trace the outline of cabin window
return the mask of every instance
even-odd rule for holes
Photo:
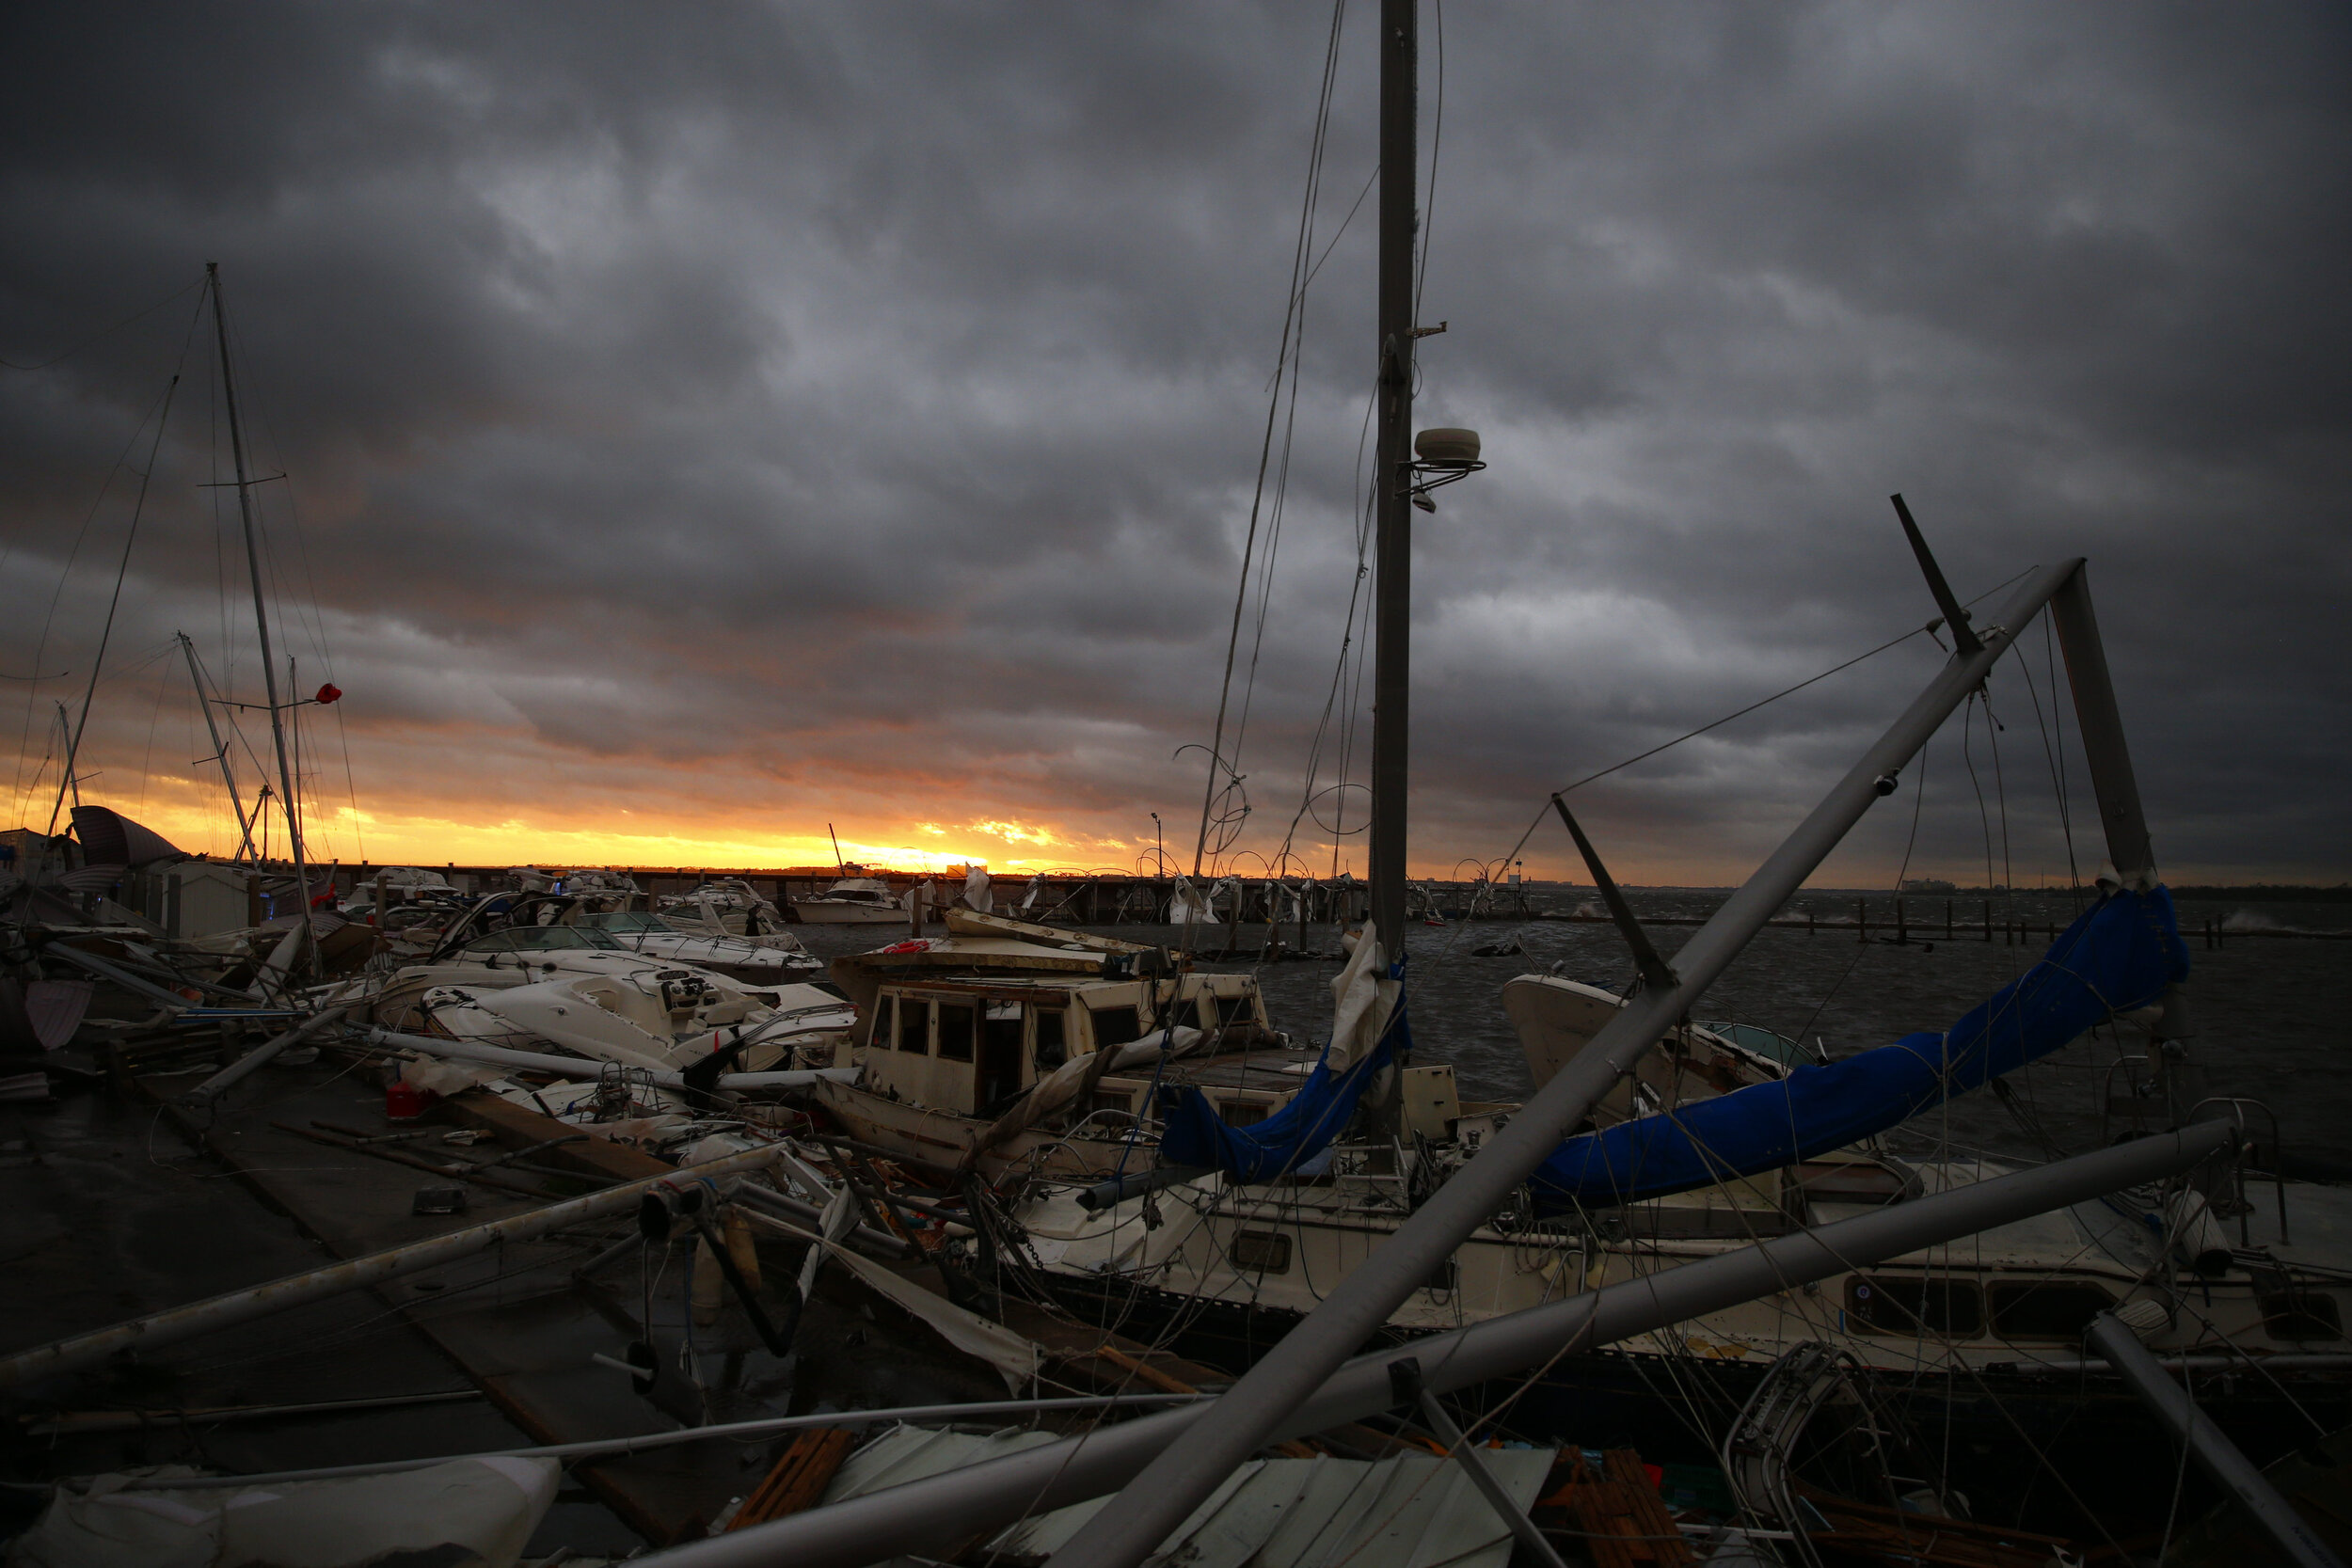
[[[1228,1125],[1235,1128],[1255,1125],[1264,1120],[1269,1110],[1263,1103],[1240,1100],[1229,1100],[1220,1108],[1221,1119]]]
[[[1023,1005],[1015,1002],[989,1002],[984,1005],[980,1024],[980,1048],[978,1061],[978,1106],[992,1105],[1018,1092],[1022,1085]]]
[[[1245,994],[1232,997],[1211,996],[1205,999],[1212,1011],[1215,1023],[1218,1025],[1256,1022],[1256,1010],[1252,998]]]
[[[1459,1285],[1458,1260],[1451,1256],[1442,1260],[1418,1289],[1434,1293],[1449,1293],[1457,1290]]]
[[[1064,1065],[1067,1060],[1067,1047],[1065,1036],[1065,1014],[1062,1009],[1039,1009],[1036,1014],[1035,1061],[1038,1073],[1041,1076]]]
[[[2332,1294],[2314,1290],[2291,1290],[2262,1293],[2259,1298],[2266,1333],[2276,1338],[2294,1341],[2332,1340],[2343,1338],[2339,1307]]]
[[[1292,1239],[1286,1234],[1269,1231],[1240,1230],[1234,1233],[1230,1250],[1230,1257],[1236,1272],[1252,1272],[1265,1274],[1286,1274],[1289,1270],[1292,1252]]]
[[[1090,1008],[1095,1047],[1104,1049],[1132,1042],[1141,1037],[1143,1032],[1138,1007],[1134,1005]]]
[[[943,1060],[969,1062],[974,1059],[975,1007],[965,1004],[940,1003],[938,1006],[939,1029],[938,1057]]]
[[[1852,1276],[1848,1281],[1846,1309],[1850,1325],[1860,1332],[1914,1337],[1928,1335],[1971,1338],[1980,1332],[1982,1324],[1981,1298],[1975,1284],[1962,1281],[1888,1276]]]
[[[902,1052],[918,1054],[928,1054],[928,1036],[930,1006],[928,1002],[900,997],[896,1000],[896,1048]]]
[[[2093,1316],[2114,1305],[2107,1291],[2093,1284],[2055,1280],[1994,1283],[1988,1291],[1995,1334],[2006,1338],[2048,1338],[2071,1341],[2080,1338]]]

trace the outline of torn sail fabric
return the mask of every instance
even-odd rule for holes
[[[1324,1150],[1347,1125],[1365,1085],[1391,1063],[1398,1048],[1409,1053],[1410,1041],[1403,987],[1404,960],[1388,965],[1389,979],[1399,983],[1388,1022],[1372,1052],[1335,1072],[1328,1046],[1298,1093],[1261,1123],[1236,1128],[1225,1122],[1200,1090],[1187,1085],[1162,1095],[1164,1124],[1160,1153],[1161,1164],[1224,1170],[1244,1183],[1266,1182],[1296,1170]]]
[[[1567,1140],[1540,1165],[1530,1182],[1540,1209],[1600,1208],[1682,1192],[1731,1178],[1772,1170],[1875,1134],[2060,1048],[2111,1015],[2149,1006],[2187,974],[2188,961],[2169,892],[2160,886],[2148,894],[2109,893],[2066,929],[2029,971],[1941,1033],[1924,1032],[1824,1067],[1800,1067],[1788,1077]]]

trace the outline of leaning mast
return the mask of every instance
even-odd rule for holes
[[[253,846],[250,823],[243,808],[228,750],[219,731],[206,682],[190,637],[184,631],[174,633],[183,649],[215,751],[214,758],[218,764],[230,804],[239,821],[243,854],[258,867],[262,858]]]
[[[212,294],[226,416],[229,428],[244,538],[248,562],[266,696],[279,779],[281,805],[287,818],[290,853],[294,865],[300,910],[306,928],[310,919],[310,895],[304,848],[296,816],[294,782],[274,667],[274,658],[258,550],[257,533],[246,452],[234,390],[217,262],[207,262],[206,273]]]

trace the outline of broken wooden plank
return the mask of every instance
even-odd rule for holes
[[[731,1532],[798,1513],[817,1503],[855,1444],[855,1434],[847,1428],[809,1428],[795,1435],[762,1482],[745,1499],[727,1528]]]
[[[1560,1535],[1600,1568],[1677,1568],[1697,1561],[1632,1449],[1606,1451],[1601,1469],[1596,1470],[1577,1449],[1569,1449],[1554,1475],[1565,1474],[1565,1483],[1537,1502],[1534,1513],[1540,1526]]]

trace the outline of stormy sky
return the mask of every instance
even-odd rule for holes
[[[59,779],[57,703],[78,717],[151,450],[156,453],[78,767],[83,791],[212,850],[235,837],[175,630],[230,698],[262,700],[201,267],[220,262],[256,473],[275,624],[301,691],[330,676],[349,694],[299,729],[317,853],[383,860],[774,865],[829,859],[828,821],[852,858],[1132,869],[1154,837],[1190,862],[1210,736],[1253,499],[1261,520],[1227,730],[1248,798],[1223,863],[1330,869],[1361,809],[1371,685],[1348,647],[1374,345],[1375,6],[1342,12],[1323,157],[1310,166],[1333,14],[1323,6],[85,6],[11,8],[0,62],[0,716],[16,737],[14,819],[43,825]],[[2161,861],[2174,879],[2351,877],[2346,594],[2352,411],[2352,21],[2319,5],[1427,5],[1422,9],[1423,297],[1419,422],[1478,427],[1491,466],[1417,519],[1413,869],[1433,877],[1508,851],[1549,792],[1918,627],[1934,612],[1885,499],[1904,492],[1964,598],[2062,557],[2087,555]],[[1714,882],[1742,875],[1944,658],[1919,635],[1803,692],[1576,792],[1596,836],[1629,880]],[[2038,626],[1965,722],[1957,717],[1820,880],[2064,879],[2059,765],[2083,866],[2100,859],[2074,733]],[[1276,372],[1310,174],[1317,181],[1295,380]],[[230,746],[249,802],[267,724],[249,708]],[[1531,876],[1569,868],[1556,824],[1527,841]]]

